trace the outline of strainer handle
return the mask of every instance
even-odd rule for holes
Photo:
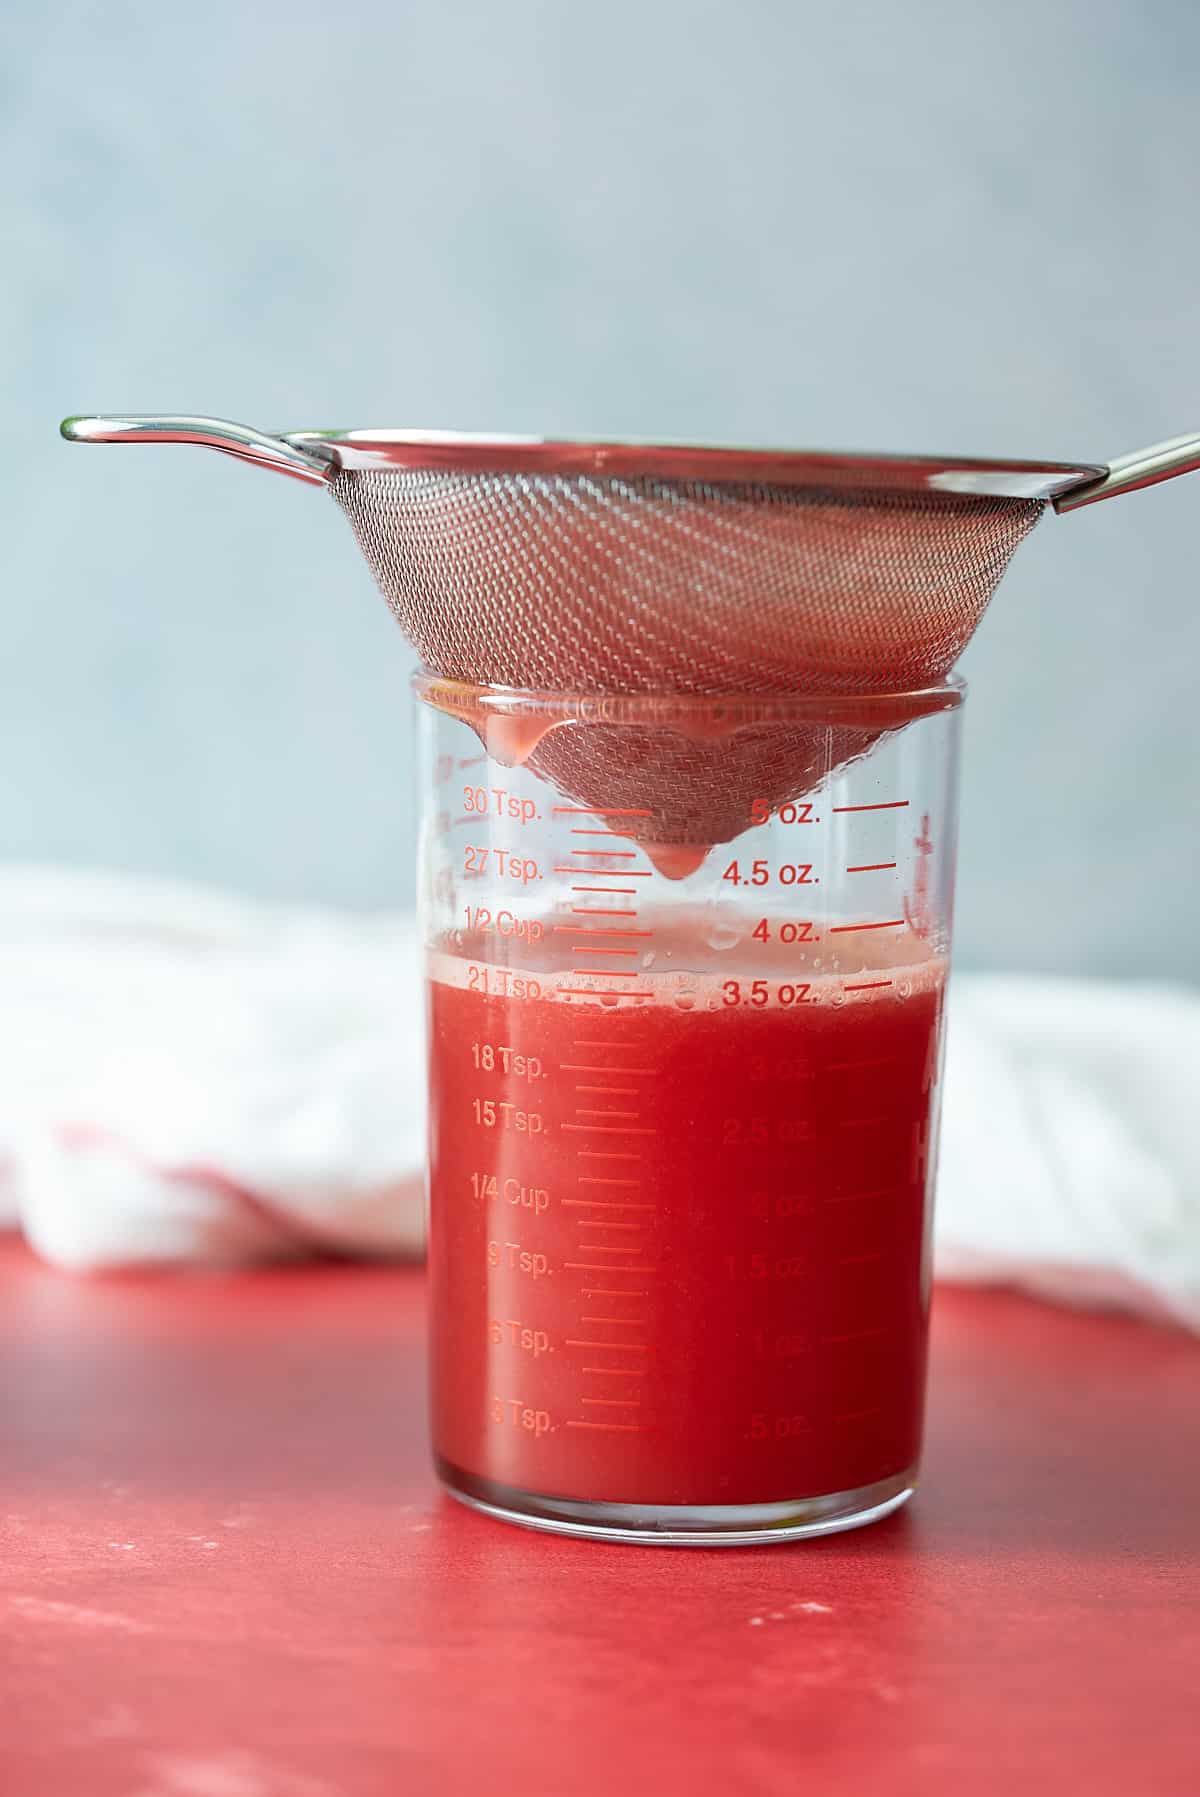
[[[326,484],[337,470],[332,453],[319,444],[302,446],[233,422],[209,418],[154,415],[69,417],[60,424],[61,435],[69,441],[91,443],[160,443],[183,442],[211,448],[311,484]]]
[[[1104,474],[1059,494],[1052,500],[1057,513],[1064,513],[1192,471],[1200,470],[1200,435],[1189,435],[1175,438],[1123,456],[1109,463]]]

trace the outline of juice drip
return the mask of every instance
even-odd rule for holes
[[[688,994],[646,972],[622,997],[560,996],[551,971],[516,988],[508,971],[437,956],[430,985],[434,1445],[449,1475],[570,1499],[667,1506],[768,1503],[854,1490],[912,1468],[919,1451],[926,1326],[926,1207],[943,970],[935,960],[857,974],[816,973],[806,985],[768,983],[764,1002],[750,978],[720,977]]]

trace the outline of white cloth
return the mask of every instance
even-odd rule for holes
[[[355,916],[234,901],[171,884],[15,868],[0,874],[0,1223],[20,1224],[34,1248],[53,1264],[84,1272],[137,1263],[206,1265],[303,1255],[316,1249],[387,1256],[420,1251],[423,1115],[421,999],[414,926],[405,916]],[[938,1274],[956,1279],[1001,1280],[1063,1301],[1114,1304],[1200,1326],[1200,996],[1182,989],[1015,976],[959,976],[952,985],[936,1240]]]

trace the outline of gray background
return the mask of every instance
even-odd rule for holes
[[[71,450],[54,436],[61,414],[87,409],[205,411],[269,427],[406,424],[1099,459],[1200,425],[1199,9],[1188,0],[1049,0],[1049,4],[628,0],[424,0],[183,5],[110,3],[8,8],[0,33],[6,394],[0,849],[5,857],[167,872],[265,893],[371,906],[409,901],[416,797],[407,654],[334,507],[320,494],[193,450]],[[972,681],[959,912],[963,963],[1197,976],[1195,800],[1200,476],[1042,526],[1021,553],[964,667]]]

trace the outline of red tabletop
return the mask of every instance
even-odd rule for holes
[[[868,1530],[790,1546],[705,1551],[612,1546],[532,1534],[472,1514],[439,1495],[427,1463],[423,1415],[423,1291],[420,1273],[335,1267],[216,1278],[125,1278],[83,1284],[43,1270],[16,1248],[0,1248],[0,1424],[4,1449],[0,1567],[0,1786],[6,1797],[363,1797],[479,1792],[485,1797],[588,1797],[649,1791],[693,1797],[1088,1793],[1154,1797],[1199,1789],[1200,1344],[1169,1330],[1069,1314],[1004,1295],[939,1295],[926,1484],[907,1512]]]

